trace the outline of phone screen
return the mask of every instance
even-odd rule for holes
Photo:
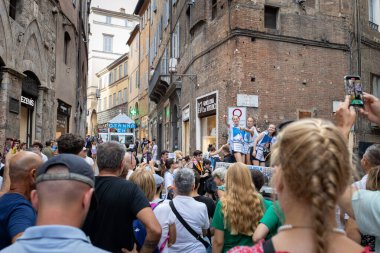
[[[361,80],[359,76],[345,76],[344,78],[345,82],[345,86],[346,94],[350,96],[350,105],[352,106],[363,107],[364,105],[363,93],[363,89]]]

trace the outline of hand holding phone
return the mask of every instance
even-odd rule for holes
[[[363,87],[362,84],[361,80],[359,76],[354,76],[348,75],[344,77],[346,95],[350,95],[350,106],[360,107],[364,107]]]

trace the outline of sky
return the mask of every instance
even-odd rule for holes
[[[109,10],[115,11],[119,11],[121,9],[119,8],[124,8],[126,11],[126,13],[133,14],[133,12],[138,1],[139,0],[92,0],[91,5],[93,7],[97,7]]]

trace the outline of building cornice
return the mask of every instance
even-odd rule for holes
[[[139,21],[139,17],[135,15],[128,14],[126,13],[113,11],[100,8],[96,7],[92,7],[91,9],[91,13],[102,14],[107,15],[105,16],[119,17],[129,19],[131,19],[135,21]]]
[[[134,39],[138,33],[140,29],[140,25],[138,23],[132,31],[131,30],[130,36],[127,42],[128,45],[130,46],[132,43]]]
[[[99,77],[103,75],[108,72],[112,71],[114,68],[122,63],[126,62],[128,59],[128,53],[126,53],[124,54],[109,65],[95,74],[97,75],[95,76]]]

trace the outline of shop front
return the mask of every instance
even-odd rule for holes
[[[36,98],[25,93],[22,93],[21,100],[20,121],[20,140],[27,143],[27,147],[31,145],[33,140],[33,134],[34,110],[36,103]]]
[[[182,112],[182,130],[183,128],[182,135],[182,149],[185,154],[186,155],[190,155],[190,109],[189,105],[185,107]]]
[[[23,80],[22,85],[22,91],[20,101],[21,101],[20,120],[20,140],[27,143],[27,147],[31,145],[35,136],[34,137],[35,121],[35,115],[38,96],[38,88],[40,84],[37,78],[34,74],[30,72],[25,72],[26,76]]]
[[[203,152],[206,152],[210,144],[217,146],[217,93],[213,93],[197,98],[197,118],[196,122],[197,126],[196,130],[197,138],[197,149],[199,149]]]
[[[56,138],[59,138],[62,134],[69,133],[69,126],[71,111],[71,106],[67,104],[60,100],[58,100],[57,116],[56,133]]]

